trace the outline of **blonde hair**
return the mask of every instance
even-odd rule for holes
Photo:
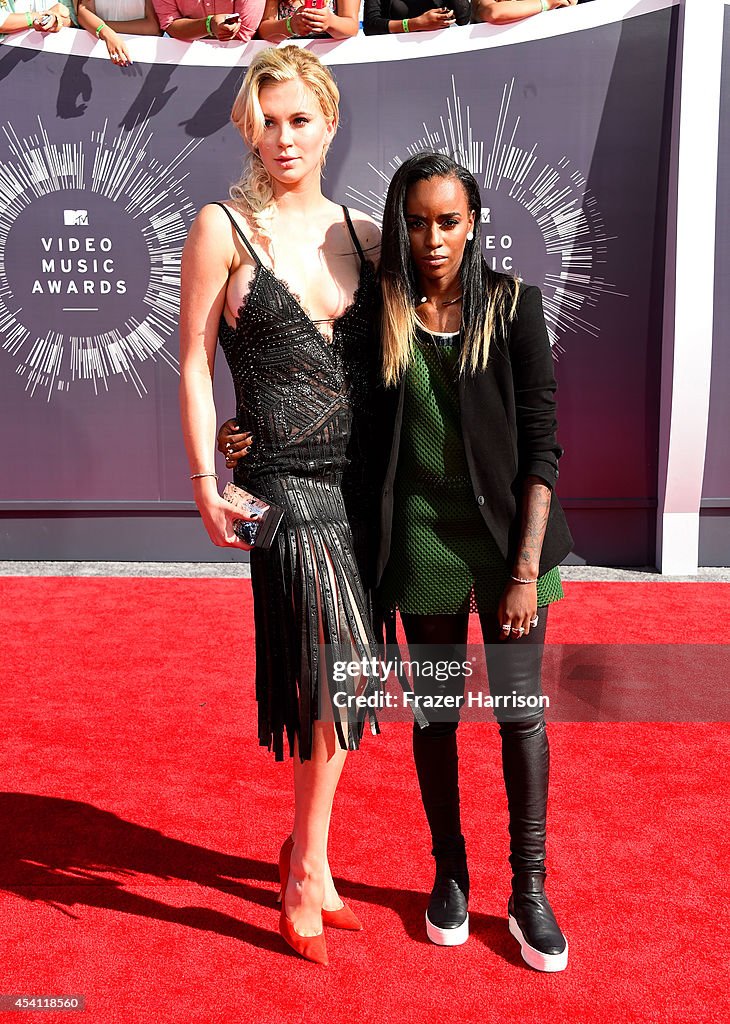
[[[389,273],[383,273],[381,281],[381,344],[383,380],[388,388],[397,385],[412,362],[415,336],[420,323],[414,307],[414,297],[401,278]],[[492,340],[504,336],[515,316],[519,299],[519,281],[514,277],[498,275],[486,268],[485,277],[490,286],[486,288],[483,316],[466,327],[458,363],[459,375],[472,375],[486,371]]]
[[[336,131],[339,118],[339,91],[331,73],[313,53],[296,46],[291,45],[281,48],[269,48],[258,54],[249,67],[233,105],[230,119],[238,129],[250,150],[242,176],[228,191],[234,203],[243,205],[250,219],[260,234],[268,235],[275,208],[272,181],[256,149],[264,131],[264,118],[259,98],[261,89],[266,85],[299,79],[311,90],[318,102],[325,120],[334,123]],[[322,161],[323,166],[329,142],[323,150]]]

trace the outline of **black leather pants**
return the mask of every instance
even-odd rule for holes
[[[549,748],[542,709],[511,711],[511,719],[500,721],[503,772],[509,808],[510,860],[513,871],[544,871],[549,762]],[[465,850],[460,817],[459,778],[457,741],[458,713],[451,709],[446,720],[426,712],[430,722],[426,730],[414,725],[413,751],[424,807],[432,835],[433,855],[439,860],[463,857]],[[495,615],[480,616],[487,657],[490,694],[511,693],[540,696],[540,674],[548,608],[540,608],[539,625],[522,639],[501,640],[500,625]],[[438,645],[439,657],[462,661],[468,623],[467,616],[422,616],[402,615],[408,645]],[[444,692],[464,694],[464,681],[461,677],[443,684]]]

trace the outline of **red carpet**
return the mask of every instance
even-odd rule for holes
[[[342,893],[365,923],[364,934],[327,933],[331,967],[312,967],[287,952],[276,932],[273,860],[291,821],[290,769],[256,746],[251,683],[250,587],[245,580],[4,578],[0,581],[4,677],[0,868],[4,951],[0,994],[86,996],[85,1024],[232,1022],[486,1022],[540,1024],[571,1022],[709,1024],[727,1019],[726,950],[728,936],[726,786],[728,727],[716,724],[551,724],[550,899],[569,938],[571,962],[565,974],[541,975],[524,966],[504,921],[508,884],[506,817],[495,728],[470,723],[461,728],[465,828],[472,866],[471,939],[459,949],[437,949],[424,939],[423,913],[432,878],[425,823],[417,795],[407,725],[390,724],[348,760],[335,811],[330,859]],[[551,612],[551,643],[715,643],[730,614],[729,585],[650,583],[567,584],[567,599]],[[76,1020],[76,1015],[43,1013],[41,1019]]]

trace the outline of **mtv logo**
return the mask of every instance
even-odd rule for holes
[[[64,210],[64,226],[89,225],[88,211],[86,210]]]

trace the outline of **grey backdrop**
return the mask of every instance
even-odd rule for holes
[[[193,509],[178,422],[174,282],[184,232],[200,205],[223,196],[240,169],[242,146],[227,117],[244,69],[137,65],[124,75],[106,61],[0,48],[2,94],[23,97],[0,132],[0,394],[2,444],[0,558],[222,559],[229,554],[210,546]],[[414,148],[460,148],[483,185],[491,249],[484,254],[542,287],[557,360],[560,438],[566,450],[559,489],[576,538],[575,560],[601,564],[654,564],[659,372],[666,191],[676,11],[667,10],[567,36],[452,56],[334,67],[342,95],[342,125],[327,165],[326,190],[331,197],[378,213],[388,175]],[[219,416],[233,415],[232,392],[221,355],[216,384]],[[48,280],[61,280],[62,294],[48,294]],[[83,295],[83,280],[92,281],[93,293]],[[64,290],[73,278],[80,294]]]

